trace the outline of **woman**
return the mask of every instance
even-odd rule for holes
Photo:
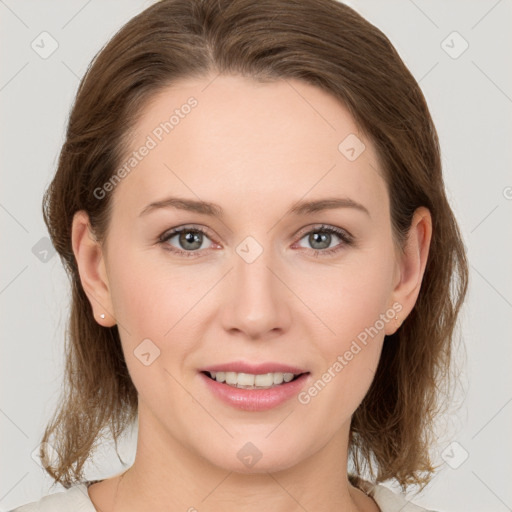
[[[349,7],[335,1],[161,0],[128,22],[97,56],[80,85],[55,177],[45,195],[44,216],[53,242],[72,280],[65,394],[43,437],[40,456],[49,475],[68,489],[16,510],[26,512],[40,507],[124,512],[139,510],[225,510],[404,511],[421,509],[379,483],[394,478],[402,487],[427,485],[435,470],[429,452],[434,422],[449,375],[452,338],[467,286],[467,264],[461,236],[444,191],[437,135],[420,88],[386,37]],[[104,428],[116,439],[134,420],[139,425],[135,463],[125,472],[97,482],[84,479],[82,468]]]

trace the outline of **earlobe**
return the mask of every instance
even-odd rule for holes
[[[399,264],[399,279],[393,291],[394,301],[399,303],[402,307],[400,314],[400,324],[402,324],[414,306],[418,297],[421,287],[429,252],[432,233],[432,220],[430,212],[427,208],[422,206],[415,210],[404,249],[404,253],[401,257]],[[393,334],[400,326],[395,324],[394,331],[386,334]]]
[[[116,324],[116,322],[113,311],[110,291],[103,253],[100,243],[96,240],[90,225],[89,218],[86,212],[82,210],[75,213],[72,225],[72,246],[79,271],[82,286],[90,302],[96,320],[101,326],[110,327]]]

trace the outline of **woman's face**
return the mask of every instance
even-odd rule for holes
[[[156,96],[139,119],[131,145],[133,152],[119,165],[121,182],[107,185],[95,195],[113,194],[112,218],[104,251],[105,295],[95,297],[117,321],[128,369],[139,394],[139,429],[162,446],[172,443],[216,466],[239,472],[278,470],[297,464],[347,438],[351,416],[367,392],[378,363],[384,336],[396,331],[395,313],[403,308],[395,291],[401,273],[392,241],[388,195],[373,145],[360,133],[347,109],[321,89],[293,80],[262,84],[239,76],[222,76],[182,81]],[[214,366],[218,371],[272,375],[255,379],[262,387],[281,380],[280,373],[304,373],[300,379],[268,389],[246,390],[212,380],[202,372]],[[251,376],[236,376],[238,383],[252,382]],[[218,206],[196,208],[201,200]],[[181,235],[170,231],[183,228]]]

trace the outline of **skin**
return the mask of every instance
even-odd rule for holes
[[[72,239],[82,283],[100,325],[111,326],[117,323],[128,368],[139,395],[139,429],[135,462],[121,480],[118,475],[89,486],[89,494],[98,511],[178,510],[222,511],[236,507],[240,511],[379,511],[375,501],[347,482],[347,453],[350,419],[368,390],[377,367],[385,335],[393,334],[414,306],[419,292],[430,245],[432,226],[429,210],[420,207],[414,215],[404,256],[400,256],[392,241],[388,194],[373,145],[359,131],[347,109],[329,94],[314,86],[294,80],[261,83],[237,75],[182,80],[153,98],[139,119],[131,146],[138,149],[155,128],[193,95],[199,103],[114,189],[111,224],[104,245],[94,239],[85,211],[75,214]],[[309,385],[321,377],[365,327],[371,326],[395,303],[402,305],[399,322],[392,320],[306,405],[294,398],[266,412],[240,411],[212,397],[197,372],[206,366],[236,360],[281,362],[309,370]],[[225,211],[223,218],[164,207],[140,216],[146,205],[172,195],[218,203]],[[329,197],[348,197],[367,207],[369,215],[355,208],[330,209],[300,216],[285,213],[294,202]],[[206,229],[196,258],[170,253],[165,247],[187,250],[177,235],[162,244],[157,240],[166,230],[192,224]],[[354,237],[355,245],[348,245],[335,234],[323,246],[307,235],[321,224],[343,228]],[[356,134],[367,148],[352,162],[337,149],[348,134]],[[235,250],[250,235],[264,248],[260,256],[249,265]],[[147,367],[133,353],[142,340],[149,338],[161,354]],[[252,468],[241,463],[236,454],[249,441],[263,454]],[[341,250],[327,255],[320,252],[337,245]]]

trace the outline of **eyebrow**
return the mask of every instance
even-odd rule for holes
[[[146,206],[141,212],[139,216],[143,216],[155,210],[163,208],[174,208],[188,211],[215,217],[222,218],[224,214],[223,209],[217,204],[205,201],[174,197],[169,197],[160,201],[154,202]],[[338,198],[332,197],[309,201],[299,201],[293,205],[286,214],[305,215],[325,210],[341,208],[352,208],[363,212],[370,216],[368,209],[361,204],[349,198]]]

